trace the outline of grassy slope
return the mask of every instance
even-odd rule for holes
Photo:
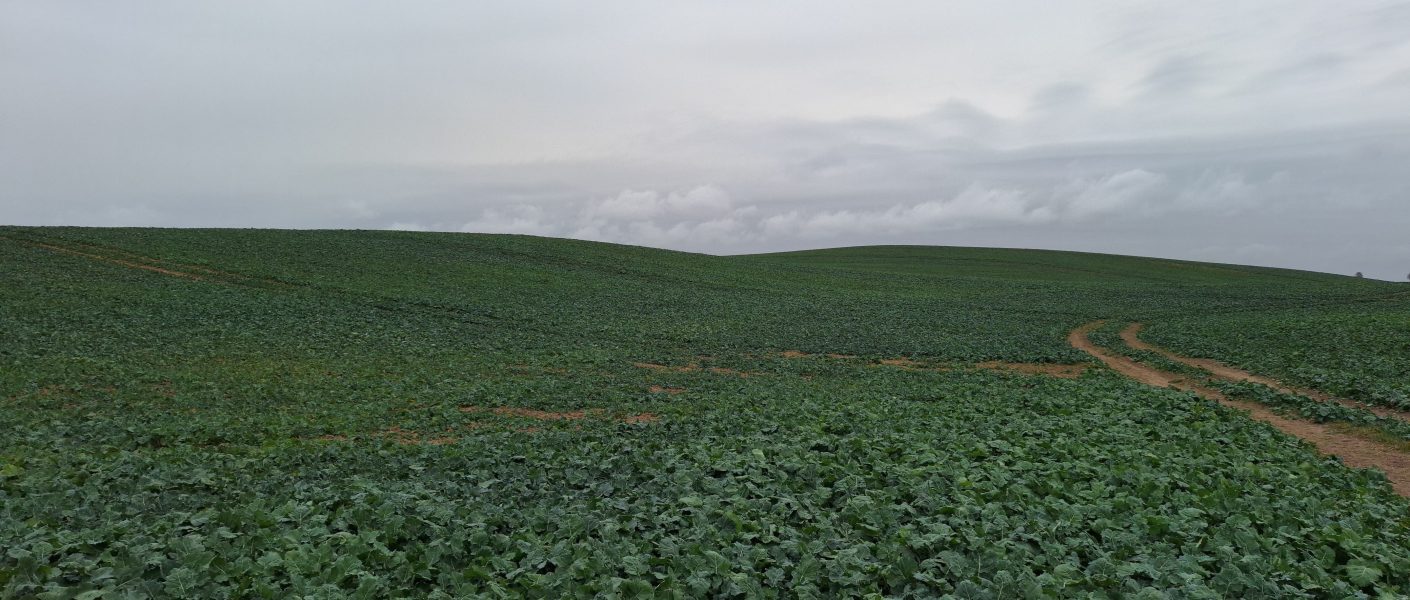
[[[643,583],[688,594],[962,591],[962,583],[1073,593],[1153,588],[1283,595],[1311,586],[1407,589],[1410,537],[1404,506],[1376,476],[1325,463],[1292,440],[1205,403],[1101,374],[1073,382],[974,372],[936,373],[867,366],[867,360],[784,360],[768,353],[785,349],[945,361],[1082,359],[1062,342],[1067,329],[1094,317],[1163,315],[1341,303],[1383,295],[1396,286],[1307,273],[1072,253],[944,248],[868,248],[728,258],[543,238],[414,233],[137,230],[0,228],[0,351],[1,545],[16,549],[0,559],[0,588],[21,596],[45,588],[137,590],[142,595],[328,591],[548,589],[547,595],[620,592]],[[117,256],[114,249],[239,274],[219,282],[179,279],[19,244],[14,239],[45,240]],[[547,423],[460,410],[469,405],[654,412],[657,424]],[[1232,578],[1213,563],[1219,539],[1256,558]],[[727,367],[756,374],[657,371],[632,367],[635,361]],[[456,440],[445,446],[395,443],[391,429]],[[1348,583],[1359,560],[1379,570],[1377,582]],[[685,388],[677,395],[650,392],[652,385]]]

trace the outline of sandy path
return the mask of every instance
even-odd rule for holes
[[[1244,411],[1252,418],[1265,422],[1284,432],[1310,442],[1323,454],[1338,456],[1348,466],[1360,468],[1374,467],[1385,473],[1395,491],[1402,496],[1410,497],[1410,455],[1379,443],[1336,431],[1331,426],[1287,418],[1273,412],[1263,405],[1229,398],[1217,391],[1193,383],[1178,375],[1158,370],[1107,351],[1093,344],[1088,337],[1089,333],[1102,325],[1104,321],[1096,321],[1077,328],[1069,334],[1068,341],[1072,346],[1093,356],[1114,370],[1149,385],[1191,391],[1229,407]]]
[[[1121,339],[1132,348],[1154,352],[1174,361],[1205,370],[1217,378],[1233,382],[1246,381],[1261,384],[1285,393],[1302,395],[1323,402],[1335,402],[1349,407],[1367,410],[1379,416],[1410,420],[1410,412],[1384,407],[1370,405],[1352,400],[1337,397],[1315,390],[1290,386],[1276,380],[1257,375],[1212,359],[1194,358],[1182,356],[1163,348],[1140,340],[1138,336],[1143,327],[1142,323],[1132,323],[1120,333]]]

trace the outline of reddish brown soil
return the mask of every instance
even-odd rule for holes
[[[1207,371],[1217,378],[1233,382],[1245,381],[1258,383],[1286,393],[1299,394],[1323,402],[1334,402],[1355,408],[1363,409],[1383,417],[1389,417],[1410,420],[1410,412],[1370,405],[1352,400],[1336,397],[1320,391],[1292,386],[1273,379],[1257,375],[1212,359],[1185,357],[1158,346],[1139,340],[1139,334],[1143,327],[1142,323],[1132,323],[1121,332],[1121,339],[1130,347],[1157,353],[1168,359]]]
[[[378,433],[391,438],[398,443],[406,445],[420,444],[420,434],[415,431],[403,429],[396,426],[392,426]]]
[[[1159,387],[1169,387],[1178,377],[1172,374],[1165,373],[1142,365],[1128,358],[1108,352],[1091,343],[1088,337],[1089,333],[1102,325],[1103,320],[1083,325],[1069,334],[1068,341],[1070,345],[1095,357],[1108,367],[1140,382]]]
[[[878,361],[878,364],[890,366],[895,366],[907,369],[913,369],[926,368],[926,364],[909,358],[901,357],[897,358],[882,359]]]
[[[1012,371],[1032,375],[1043,375],[1071,379],[1080,377],[1086,370],[1086,365],[1035,363],[1018,363],[998,361],[989,361],[976,364],[976,368],[991,370]]]
[[[786,350],[776,354],[777,357],[792,359],[811,358],[815,358],[820,356],[832,359],[842,360],[859,358],[855,355],[835,353],[811,354],[796,350]]]
[[[605,409],[598,408],[559,412],[538,410],[518,407],[503,407],[485,408],[474,406],[463,406],[458,409],[462,412],[473,413],[487,411],[499,416],[526,418],[542,421],[570,421],[591,418],[601,418],[608,413]],[[656,422],[660,418],[652,413],[641,413],[622,416],[620,420],[627,423]],[[468,425],[473,428],[481,426],[478,422]],[[535,426],[527,429],[539,430]],[[681,389],[679,388],[662,388],[666,389]]]
[[[677,394],[685,392],[685,388],[675,387],[668,387],[657,385],[653,385],[648,389],[652,393],[656,393]]]
[[[703,370],[717,374],[738,376],[739,377],[748,377],[756,375],[758,373],[745,372],[732,369],[717,367],[702,368],[699,364],[693,363],[683,366],[670,366],[652,363],[634,362],[633,366],[637,368],[647,369],[661,371],[684,373],[697,372]]]
[[[1287,418],[1273,412],[1263,405],[1229,398],[1217,391],[1192,383],[1177,375],[1155,369],[1107,351],[1091,343],[1087,334],[1103,324],[1102,320],[1081,326],[1069,334],[1068,341],[1072,346],[1093,356],[1112,369],[1149,385],[1191,391],[1229,407],[1244,411],[1252,418],[1267,423],[1284,432],[1310,442],[1322,453],[1337,456],[1348,466],[1360,468],[1376,468],[1384,472],[1398,494],[1410,497],[1410,455],[1388,445],[1344,432],[1332,426]]]
[[[491,410],[495,415],[521,417],[547,421],[556,420],[576,420],[585,418],[590,415],[597,415],[603,413],[603,409],[594,409],[558,412],[512,407],[497,407]]]

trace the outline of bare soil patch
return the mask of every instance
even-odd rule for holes
[[[598,408],[584,409],[569,411],[548,411],[518,407],[499,407],[487,408],[470,405],[460,407],[459,411],[468,413],[487,412],[498,416],[524,418],[540,421],[572,421],[592,418],[597,419],[605,418],[609,412],[604,409]],[[618,419],[625,423],[654,422],[660,418],[652,413],[636,413],[622,416]],[[482,426],[476,422],[475,427]]]
[[[1028,363],[1019,363],[999,361],[989,361],[975,364],[976,368],[989,370],[1012,371],[1032,375],[1042,375],[1072,379],[1080,377],[1086,370],[1086,365],[1070,364]]]
[[[839,360],[855,359],[859,356],[850,354],[834,353],[811,354],[797,350],[786,350],[776,354],[779,358],[796,359],[822,357]]]
[[[420,435],[417,431],[403,429],[397,426],[393,426],[378,432],[378,435],[388,437],[399,444],[408,445],[415,445],[421,443]]]
[[[876,364],[900,367],[906,369],[919,369],[929,367],[925,363],[904,357],[879,359]]]
[[[653,363],[633,362],[633,366],[638,368],[670,372],[685,373],[698,372],[703,370],[711,373],[736,376],[741,377],[749,377],[759,374],[720,367],[703,367],[697,363],[693,363],[682,366],[670,366]]]
[[[670,387],[657,385],[653,385],[648,388],[651,393],[664,393],[673,395],[682,393],[686,391],[685,388],[675,387]]]
[[[397,427],[391,427],[379,433],[379,434],[390,438],[397,443],[404,445],[447,445],[456,443],[459,438],[448,436],[444,436],[425,438],[418,432]]]

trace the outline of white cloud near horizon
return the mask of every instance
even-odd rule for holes
[[[814,209],[769,209],[753,203],[741,204],[721,186],[705,184],[682,190],[624,190],[610,197],[553,208],[532,204],[485,207],[477,218],[459,225],[394,222],[385,229],[417,231],[431,230],[539,235],[700,251],[763,250],[778,246],[803,246],[860,236],[886,240],[907,236],[923,236],[976,227],[1078,226],[1095,222],[1197,213],[1231,217],[1252,210],[1283,186],[1289,175],[1279,171],[1264,181],[1250,183],[1241,174],[1202,172],[1192,182],[1177,184],[1166,175],[1136,168],[1098,177],[1077,177],[1031,187],[995,187],[974,183],[950,197],[871,208]]]

